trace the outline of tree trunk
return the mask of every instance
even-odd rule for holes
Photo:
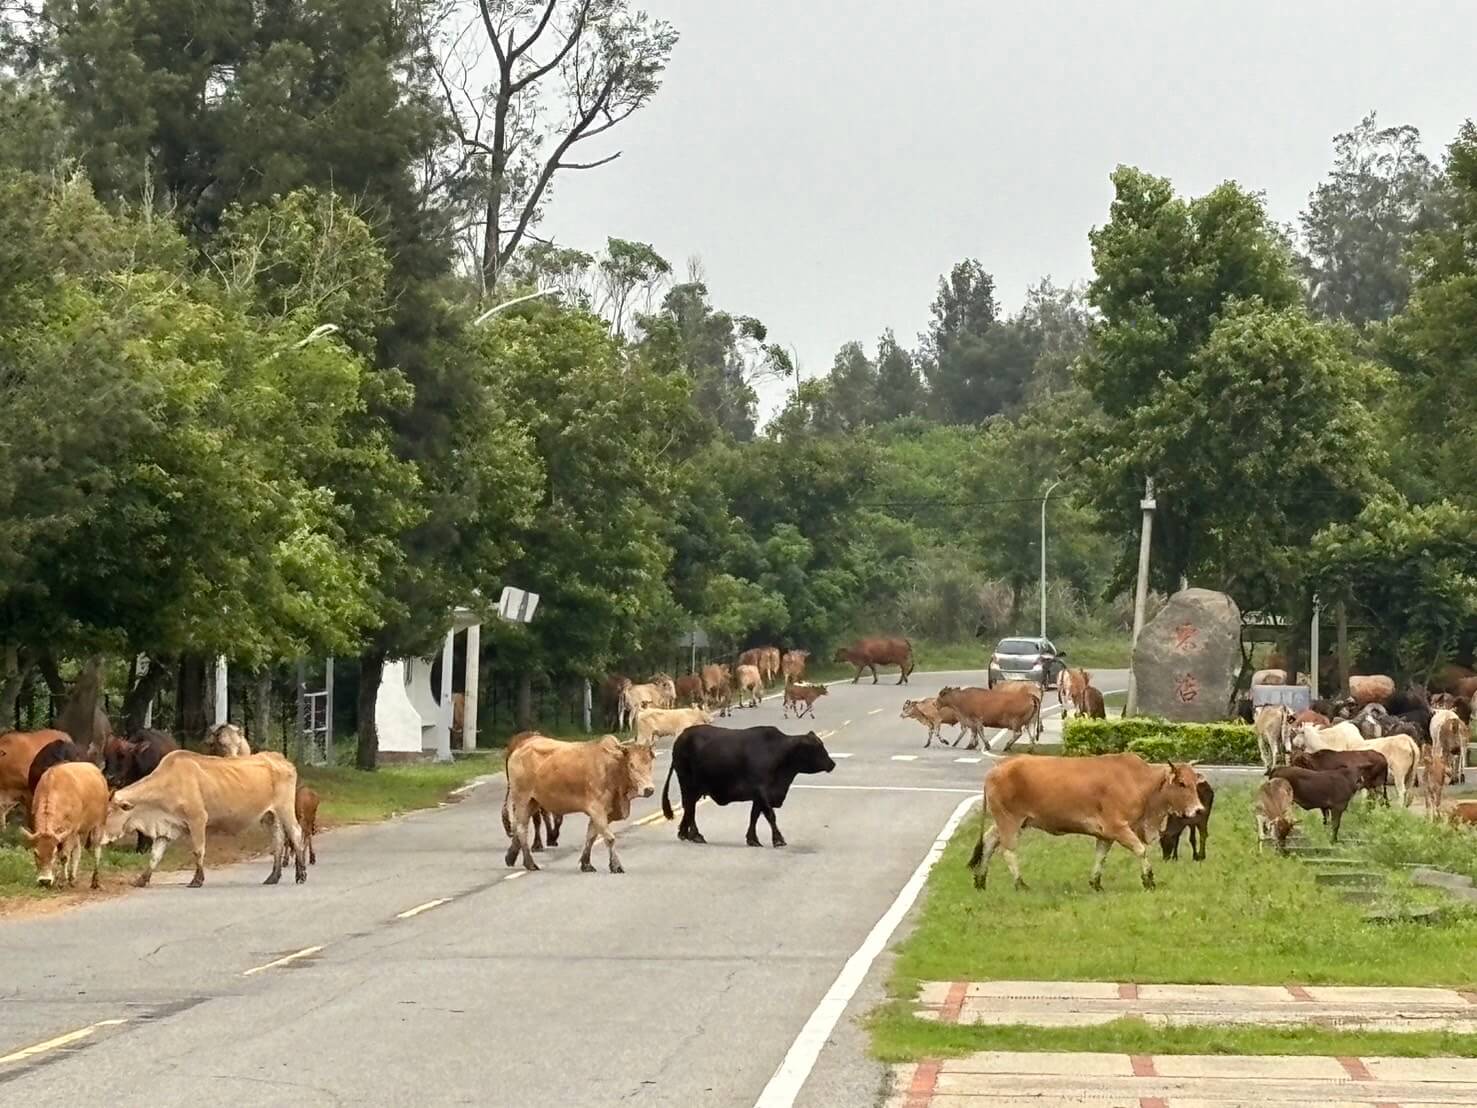
[[[357,734],[356,767],[362,770],[375,770],[377,763],[378,739],[375,717],[375,707],[380,686],[385,656],[383,651],[371,650],[360,655],[360,671],[357,700],[358,729]]]
[[[208,726],[205,701],[206,659],[199,654],[187,654],[182,656],[180,664],[176,722],[176,738],[182,745],[190,740],[203,740]]]
[[[248,737],[253,751],[264,751],[269,749],[270,735],[272,673],[271,667],[264,667],[254,678],[252,689],[252,700],[251,727]]]
[[[516,724],[519,730],[529,730],[532,726],[532,674],[524,670],[519,676],[516,711]]]
[[[1300,598],[1289,606],[1287,617],[1286,644],[1284,663],[1287,685],[1296,684],[1301,667],[1300,662],[1303,650],[1303,644],[1308,635],[1307,619],[1310,615],[1305,616],[1304,606]]]
[[[149,706],[164,686],[170,675],[171,665],[168,659],[149,654],[147,671],[137,678],[126,692],[123,705],[123,730],[126,735],[133,735],[144,728]]]
[[[40,670],[52,697],[59,700],[65,699],[67,693],[66,683],[61,678],[56,658],[48,651],[44,651],[39,660]]]
[[[75,743],[90,750],[100,750],[103,742],[111,732],[111,725],[99,707],[104,659],[103,655],[94,655],[85,662],[74,683],[71,694],[56,718],[56,727],[70,736]]]
[[[7,722],[17,716],[17,697],[31,672],[33,665],[28,653],[11,644],[6,648],[3,669],[0,673],[0,708],[0,730],[8,730]]]

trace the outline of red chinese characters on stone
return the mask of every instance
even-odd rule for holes
[[[1185,622],[1174,629],[1173,647],[1177,652],[1184,653],[1198,652],[1201,646],[1199,639],[1199,627]]]
[[[1192,674],[1187,673],[1180,677],[1175,686],[1175,694],[1179,701],[1187,704],[1196,701],[1200,691],[1198,679]]]

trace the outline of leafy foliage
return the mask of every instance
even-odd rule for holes
[[[1224,765],[1254,765],[1260,762],[1255,732],[1250,726],[1237,723],[1185,724],[1145,717],[1121,719],[1070,719],[1064,722],[1062,751],[1069,756],[1086,756],[1125,752],[1137,753],[1150,762],[1193,761]]]

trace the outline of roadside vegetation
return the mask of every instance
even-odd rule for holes
[[[1055,838],[1027,831],[1018,855],[1028,890],[1016,892],[1000,855],[995,858],[987,891],[976,891],[965,863],[979,833],[979,819],[965,821],[932,874],[915,930],[899,947],[889,989],[892,999],[871,1017],[874,1052],[890,1061],[985,1049],[1087,1050],[1149,1049],[1160,1052],[1337,1053],[1433,1053],[1473,1053],[1477,1036],[1348,1036],[1325,1032],[1222,1028],[1165,1031],[1127,1020],[1108,1027],[1053,1031],[945,1026],[911,1016],[918,982],[933,980],[1092,980],[1139,983],[1404,985],[1470,988],[1477,982],[1477,914],[1434,890],[1410,886],[1400,864],[1428,860],[1431,826],[1410,813],[1372,810],[1362,798],[1345,815],[1343,833],[1386,867],[1385,901],[1402,906],[1438,905],[1444,910],[1437,923],[1373,923],[1363,919],[1369,907],[1347,901],[1314,881],[1315,864],[1256,850],[1250,786],[1226,786],[1217,792],[1206,861],[1193,863],[1183,842],[1179,862],[1162,862],[1153,843],[1157,890],[1142,890],[1133,856],[1115,846],[1105,867],[1102,895],[1087,889],[1093,842],[1081,836]],[[1328,843],[1316,814],[1301,814],[1300,836],[1310,844]]]

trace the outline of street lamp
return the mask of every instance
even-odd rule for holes
[[[1059,478],[1048,487],[1042,498],[1041,514],[1040,571],[1040,635],[1044,640],[1046,636],[1047,624],[1046,563],[1046,514],[1047,502],[1052,491],[1062,482]]]
[[[486,310],[473,320],[472,325],[477,326],[481,325],[498,312],[521,303],[545,296],[557,294],[558,290],[554,288],[549,288],[513,299],[496,305]]]

